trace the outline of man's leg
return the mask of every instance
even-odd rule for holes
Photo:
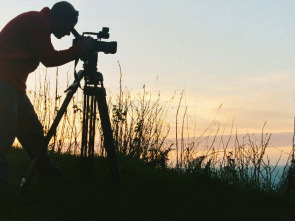
[[[45,145],[45,139],[44,134],[43,127],[39,120],[29,99],[25,94],[20,103],[18,110],[18,116],[17,121],[18,119],[17,137],[23,148],[32,160]],[[46,151],[42,159],[42,165],[49,165],[50,161]]]
[[[18,113],[18,124],[17,137],[21,144],[24,149],[27,153],[32,159],[40,152],[43,147],[42,156],[41,154],[40,160],[37,166],[39,173],[40,178],[40,182],[46,182],[51,179],[57,178],[61,175],[61,171],[57,168],[52,166],[51,162],[48,156],[47,148],[45,146],[45,139],[44,134],[43,127],[39,120],[29,99],[25,94],[19,106]]]
[[[8,182],[9,172],[9,164],[7,158],[6,153],[8,149],[12,144],[15,138],[17,131],[17,110],[19,102],[21,95],[13,85],[9,82],[0,79],[0,191],[7,191],[8,185],[7,187]]]

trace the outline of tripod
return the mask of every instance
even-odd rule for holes
[[[103,84],[103,75],[99,72],[97,72],[97,59],[98,55],[96,51],[86,56],[82,59],[84,61],[83,68],[84,69],[75,74],[75,80],[66,91],[67,93],[66,97],[58,113],[45,138],[45,147],[46,149],[52,137],[55,133],[56,129],[71,100],[80,85],[81,80],[85,79],[84,92],[83,116],[82,129],[81,162],[81,174],[85,175],[86,171],[91,169],[93,165],[95,132],[96,112],[97,106],[99,112],[104,140],[104,145],[107,155],[107,159],[112,182],[116,190],[119,189],[121,182],[118,164],[117,161],[114,143],[106,99],[106,93]],[[43,149],[42,149],[40,153],[36,155],[31,164],[20,185],[20,192],[22,192],[32,176],[40,159]]]

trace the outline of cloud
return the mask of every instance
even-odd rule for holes
[[[266,129],[270,132],[287,132],[293,130],[294,102],[294,88],[291,74],[283,72],[277,72],[268,74],[261,76],[242,76],[238,81],[238,78],[229,78],[225,80],[218,77],[214,83],[203,82],[203,87],[196,92],[190,90],[186,91],[189,112],[194,120],[195,117],[204,129],[214,119],[220,104],[223,104],[217,118],[222,125],[229,119],[235,117],[235,128],[238,128],[241,133],[246,132],[256,132],[260,131],[265,121],[268,122]]]
[[[289,74],[282,72],[276,72],[274,73],[270,73],[265,75],[261,75],[257,76],[258,75],[252,76],[251,76],[246,79],[248,83],[263,84],[261,85],[270,84],[284,84],[288,82],[291,78],[290,74]]]

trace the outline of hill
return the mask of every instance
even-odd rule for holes
[[[26,171],[30,161],[23,150],[11,148],[8,155],[11,167],[11,175],[10,179],[11,195],[8,202],[1,200],[1,220],[132,220],[294,220],[295,207],[291,200],[279,195],[263,193],[248,187],[243,187],[239,185],[229,185],[217,179],[213,179],[205,175],[187,174],[178,175],[174,170],[155,169],[134,159],[122,156],[118,157],[122,179],[122,189],[119,194],[114,191],[110,179],[106,159],[95,157],[93,175],[84,178],[79,175],[80,161],[79,157],[65,154],[51,154],[52,161],[62,168],[67,186],[62,190],[49,193],[39,191],[36,175],[22,196],[16,195],[19,183]]]

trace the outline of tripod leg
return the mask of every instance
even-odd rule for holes
[[[96,109],[96,97],[91,95],[87,94],[86,90],[84,90],[84,106],[83,110],[82,137],[81,158],[81,175],[85,176],[88,172],[93,172],[93,165],[94,151],[95,131]]]
[[[89,119],[88,112],[89,104],[88,99],[89,101],[89,95],[86,95],[84,92],[83,111],[82,136],[81,154],[81,175],[85,175],[86,167],[87,155],[88,141],[87,143],[88,129],[88,123]]]
[[[94,153],[95,135],[95,131],[96,113],[96,107],[97,103],[96,102],[96,98],[95,96],[91,96],[91,112],[90,129],[91,129],[90,132],[89,138],[90,136],[89,149],[89,154],[90,164],[92,168],[93,166]]]
[[[108,110],[104,88],[99,88],[97,91],[96,95],[96,99],[98,103],[98,108],[100,116],[102,129],[103,129],[104,141],[105,147],[107,154],[107,158],[110,170],[111,178],[114,185],[117,190],[120,187],[121,181],[119,169],[118,165],[117,160],[114,143],[112,130],[109,117]]]
[[[77,90],[80,82],[84,75],[84,74],[81,70],[78,74],[78,78],[76,80],[70,87],[67,94],[65,99],[59,111],[58,112],[56,117],[47,134],[45,138],[45,143],[44,147],[41,147],[41,149],[40,153],[35,156],[30,166],[21,182],[20,187],[20,193],[21,193],[29,181],[36,167],[37,166],[43,151],[45,147],[46,149],[51,139],[55,132],[58,125],[70,102],[73,96]]]

